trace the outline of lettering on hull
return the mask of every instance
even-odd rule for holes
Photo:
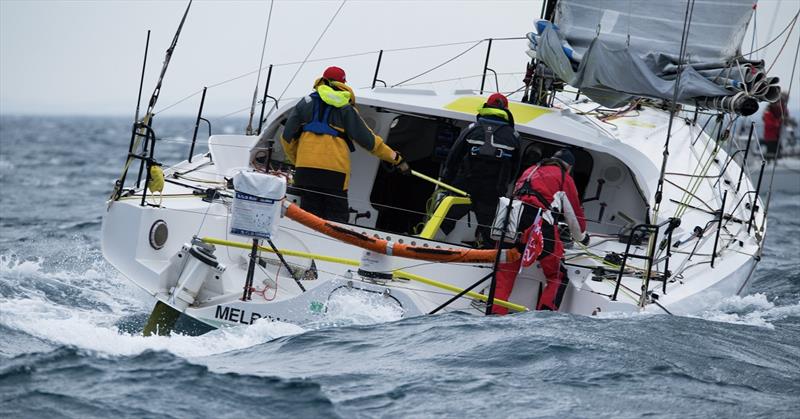
[[[257,320],[261,318],[265,318],[271,321],[283,321],[287,319],[281,319],[281,318],[263,314],[256,312],[250,312],[246,310],[237,308],[219,305],[216,308],[214,317],[217,319],[230,322],[248,325],[252,324]]]

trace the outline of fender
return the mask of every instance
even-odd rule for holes
[[[585,239],[585,232],[581,231],[579,222],[572,206],[564,191],[559,191],[554,194],[554,198],[551,204],[551,208],[558,210],[562,213],[569,228],[572,236],[574,240],[579,242]]]
[[[498,250],[491,249],[436,248],[417,246],[394,242],[366,235],[340,224],[330,222],[315,215],[301,209],[298,205],[284,201],[285,216],[309,228],[333,238],[364,249],[387,255],[435,262],[456,263],[494,263]],[[501,254],[500,263],[517,261],[522,256],[516,248],[500,250]]]

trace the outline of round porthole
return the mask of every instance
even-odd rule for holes
[[[603,174],[603,178],[610,184],[616,184],[621,182],[624,178],[624,173],[623,169],[617,166],[609,166],[604,170]]]
[[[157,250],[161,249],[165,244],[168,238],[168,228],[166,222],[162,220],[157,220],[152,224],[149,234],[149,242],[152,247]]]

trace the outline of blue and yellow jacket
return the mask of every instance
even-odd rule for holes
[[[295,106],[286,122],[281,141],[287,156],[295,166],[294,185],[300,187],[312,187],[333,190],[348,190],[350,174],[350,153],[354,150],[353,143],[357,144],[382,160],[394,163],[395,152],[367,126],[355,107],[355,95],[347,85],[335,81],[327,82],[319,78],[315,83],[315,92],[299,101]]]

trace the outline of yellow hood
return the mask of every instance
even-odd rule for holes
[[[355,96],[351,88],[345,84],[334,81],[330,81],[331,86],[324,83],[321,77],[314,82],[314,87],[322,100],[328,105],[340,108],[349,103],[351,105],[355,105]]]

